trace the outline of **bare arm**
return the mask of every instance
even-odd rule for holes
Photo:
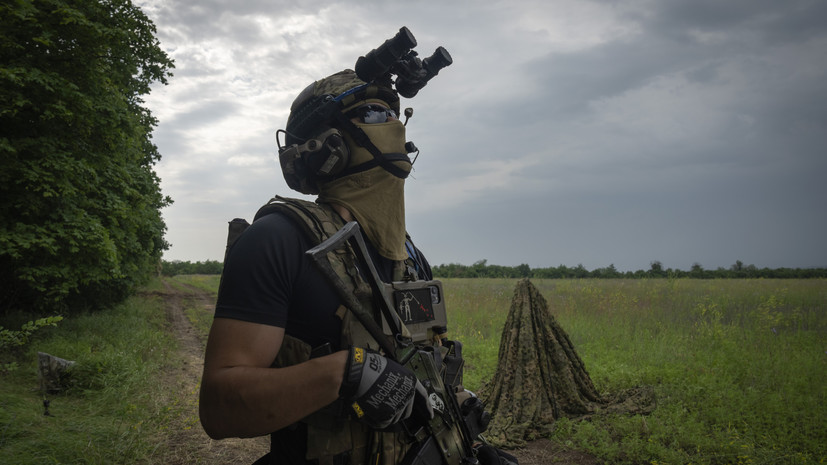
[[[214,439],[230,437],[252,437],[271,433],[295,422],[336,400],[342,380],[348,352],[342,351],[286,368],[269,368],[280,348],[284,335],[283,328],[217,317],[213,323],[207,344],[200,396],[200,420],[207,434]]]

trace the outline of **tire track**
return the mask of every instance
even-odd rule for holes
[[[269,450],[269,437],[246,439],[233,438],[214,441],[206,435],[198,419],[198,394],[203,367],[203,360],[206,336],[199,333],[186,316],[186,310],[192,308],[212,314],[215,302],[214,297],[207,292],[195,287],[180,284],[172,285],[165,279],[162,297],[169,327],[178,343],[178,350],[161,377],[168,399],[167,407],[173,413],[168,424],[168,433],[157,449],[159,455],[153,462],[169,464],[189,464],[198,463],[221,464],[251,464]]]

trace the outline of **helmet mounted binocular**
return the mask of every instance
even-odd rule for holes
[[[417,44],[416,39],[408,28],[403,26],[395,36],[385,41],[382,45],[359,57],[355,65],[355,71],[358,77],[367,83],[376,82],[390,86],[392,74],[397,76],[394,85],[396,91],[405,98],[412,98],[442,69],[452,64],[452,59],[445,47],[439,46],[430,57],[420,59],[416,51],[412,50]]]

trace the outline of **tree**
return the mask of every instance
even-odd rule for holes
[[[592,271],[591,276],[595,278],[616,278],[621,277],[621,275],[616,268],[614,264],[610,264],[608,267],[602,268],[598,268]]]
[[[589,277],[589,272],[582,264],[578,264],[575,268],[571,269],[572,273],[573,273],[573,277],[580,279]]]
[[[662,263],[656,260],[650,263],[650,269],[648,272],[649,276],[654,277],[665,277],[667,273],[664,271]]]
[[[470,272],[472,277],[487,277],[486,269],[487,263],[487,259],[481,259],[474,263],[471,267]]]
[[[520,264],[520,265],[516,267],[516,272],[517,276],[524,278],[527,278],[531,276],[531,269],[529,265],[527,264]]]
[[[161,252],[169,246],[164,239],[165,226],[159,211],[172,200],[163,196],[153,166],[161,158],[150,137],[157,120],[141,104],[153,81],[165,83],[173,64],[160,48],[153,23],[129,0],[21,0],[0,4],[0,220],[0,279],[3,283],[0,309],[41,307],[60,308],[75,302],[98,304],[121,298],[158,266]]]

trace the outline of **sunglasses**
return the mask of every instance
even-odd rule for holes
[[[354,109],[348,112],[347,116],[351,118],[357,117],[362,123],[371,124],[385,123],[390,119],[397,119],[396,113],[392,110],[381,105],[375,104],[365,104]]]

